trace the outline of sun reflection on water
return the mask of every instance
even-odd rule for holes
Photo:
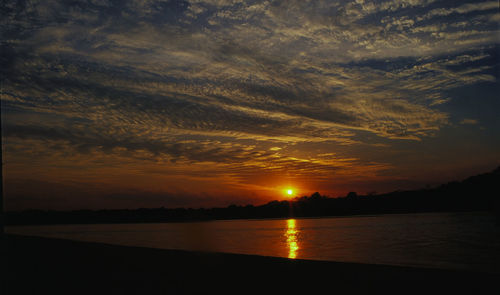
[[[296,220],[294,219],[288,219],[287,222],[287,230],[285,234],[286,239],[289,250],[288,258],[289,258],[293,259],[297,257],[297,253],[299,249],[298,243],[297,240],[298,231],[296,228]]]

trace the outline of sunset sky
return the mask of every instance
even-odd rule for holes
[[[498,1],[463,1],[405,0],[383,1],[256,1],[222,0],[161,1],[147,0],[27,1],[2,1],[0,69],[1,73],[4,200],[6,210],[39,209],[78,209],[164,207],[204,207],[255,204],[288,198],[287,189],[293,189],[295,195],[309,195],[315,191],[335,198],[355,190],[358,194],[420,188],[492,170],[500,164],[500,65],[500,17]]]

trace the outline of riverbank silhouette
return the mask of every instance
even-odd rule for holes
[[[278,218],[304,217],[341,216],[354,215],[404,213],[438,212],[473,211],[493,211],[499,215],[500,209],[500,166],[491,172],[470,177],[462,181],[450,182],[437,187],[417,190],[402,191],[380,194],[359,195],[352,191],[344,197],[333,198],[324,196],[317,192],[309,196],[298,197],[292,200],[274,201],[259,206],[249,205],[244,206],[233,205],[223,208],[144,208],[132,210],[91,210],[57,211],[30,210],[18,212],[5,212],[5,225],[42,224],[79,224],[104,223],[176,222],[233,219]]]

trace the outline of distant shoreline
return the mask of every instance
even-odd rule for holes
[[[279,201],[275,200],[263,205],[233,205],[223,208],[147,208],[131,209],[55,211],[33,210],[20,211],[16,212],[8,211],[4,213],[4,225],[69,224],[134,223],[153,223],[243,219],[296,218],[305,218],[392,214],[447,212],[490,211],[500,215],[500,200],[499,195],[500,167],[490,172],[470,177],[460,182],[451,182],[434,188],[408,191],[398,191],[376,195],[359,195],[352,191],[344,197],[334,198],[324,196],[317,192],[309,196]]]
[[[316,219],[339,218],[372,217],[400,215],[440,214],[451,214],[456,213],[479,214],[488,214],[495,215],[495,213],[489,210],[477,210],[473,211],[441,211],[419,212],[401,212],[389,213],[367,214],[339,215],[327,216],[308,216],[296,217],[292,216],[288,217],[254,218],[242,218],[220,219],[194,220],[177,221],[141,222],[113,222],[91,223],[59,223],[37,224],[6,224],[6,228],[11,227],[36,226],[41,226],[62,225],[66,226],[79,225],[93,225],[116,224],[146,224],[177,223],[193,223],[206,222],[229,221],[254,221],[279,220],[298,219],[296,220],[309,219]]]

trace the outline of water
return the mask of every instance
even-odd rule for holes
[[[239,220],[181,223],[131,224],[58,225],[42,226],[12,226],[6,228],[6,232],[10,233],[106,243],[112,244],[158,248],[224,252],[305,259],[398,265],[467,270],[500,273],[500,225],[498,217],[484,212],[474,213],[442,213],[406,214],[333,218],[253,220]]]

